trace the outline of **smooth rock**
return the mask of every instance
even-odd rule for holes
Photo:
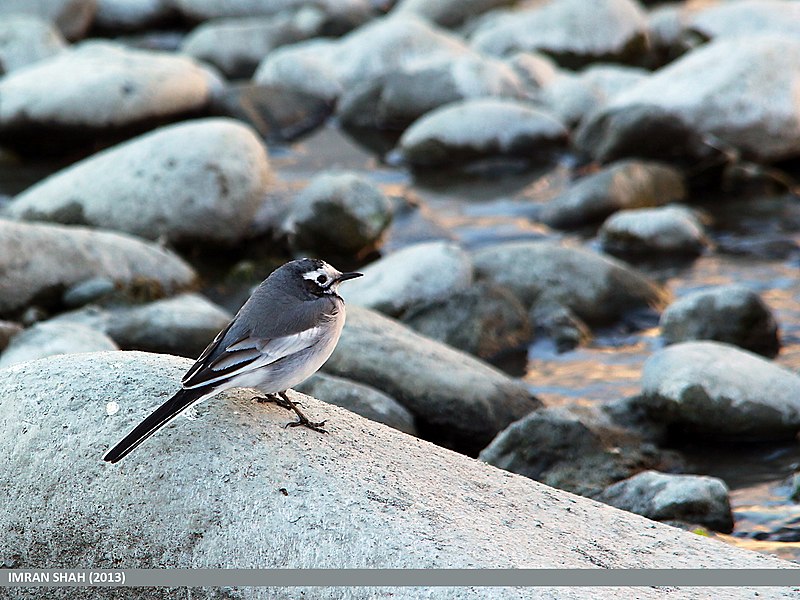
[[[155,124],[196,114],[207,107],[213,95],[221,89],[221,81],[213,72],[189,58],[166,53],[127,48],[111,42],[90,41],[61,52],[52,57],[11,73],[0,80],[0,141],[7,146],[32,152],[38,148],[57,149],[84,144],[95,135],[119,135],[121,131],[144,130]]]
[[[26,15],[10,15],[0,19],[0,75],[6,74],[13,71],[57,54],[66,48],[66,43],[60,33],[48,22],[34,16]]]
[[[77,311],[65,313],[50,321],[61,323],[76,323],[94,328],[108,335],[121,349],[163,353],[196,358],[229,322],[232,315],[199,294],[188,293],[150,303],[131,307],[113,306],[102,308],[90,306]]]
[[[173,17],[174,10],[171,0],[97,0],[97,9],[93,23],[94,27],[107,31],[115,32],[124,31],[138,31],[156,27],[167,22]]]
[[[455,292],[443,299],[411,308],[402,319],[404,323],[423,335],[484,359],[495,357],[503,352],[523,348],[531,340],[531,330],[526,310],[519,301],[510,291],[482,282],[478,282],[465,289]]]
[[[547,159],[566,142],[567,131],[562,123],[549,113],[510,99],[478,98],[456,102],[442,106],[428,113],[413,123],[403,134],[399,142],[398,148],[404,160],[415,166],[431,167],[467,162],[472,160],[500,155],[524,158],[530,160]]]
[[[116,466],[102,462],[101,455],[174,391],[190,360],[127,351],[65,356],[10,367],[0,379],[0,486],[6,493],[5,510],[0,511],[0,531],[4,532],[0,563],[9,568],[68,568],[87,564],[96,569],[135,568],[786,568],[792,563],[716,542],[542,485],[435,446],[316,399],[291,393],[312,416],[328,419],[329,436],[300,428],[284,429],[289,417],[284,408],[251,402],[252,391],[232,392],[199,405],[197,420],[177,419]],[[451,600],[454,589],[397,587],[383,589],[397,600]],[[240,595],[256,599],[286,600],[298,597],[295,589],[255,588]],[[490,592],[498,600],[529,599],[531,590],[506,587]],[[563,587],[546,593],[555,600],[585,599],[586,590]],[[71,600],[97,599],[97,589],[77,587],[68,590]],[[457,589],[459,600],[486,599],[486,591],[467,587]],[[679,587],[669,592],[672,600],[697,600],[704,595]],[[793,598],[794,591],[757,588],[761,598]],[[195,600],[220,598],[217,588],[191,588]],[[664,591],[643,587],[635,593],[644,600],[663,599]],[[619,591],[601,587],[591,593],[598,600],[619,599]],[[364,599],[364,590],[337,593],[342,600]],[[320,599],[331,594],[310,590],[305,596]],[[172,592],[162,595],[154,588],[148,595],[167,599]],[[41,597],[41,590],[32,589],[29,598]]]
[[[554,302],[535,303],[529,310],[529,322],[532,326],[536,336],[551,339],[559,353],[567,352],[587,343],[592,339],[592,333],[590,327],[567,306]]]
[[[659,461],[658,451],[653,445],[645,443],[636,435],[612,426],[597,411],[584,411],[580,414],[563,407],[540,409],[515,422],[501,432],[480,454],[479,459],[495,466],[536,480],[554,487],[590,497],[600,494],[606,486],[643,469],[655,466]]]
[[[295,89],[284,88],[277,86],[264,86],[247,83],[235,83],[227,86],[224,92],[217,97],[210,107],[210,111],[218,115],[231,117],[246,123],[256,130],[260,136],[268,142],[280,143],[292,141],[316,129],[323,124],[333,112],[333,104],[326,100]]]
[[[0,352],[6,349],[11,339],[22,331],[24,331],[22,325],[16,322],[10,321],[0,320]]]
[[[688,16],[685,27],[710,39],[716,39],[724,37],[736,37],[744,35],[779,34],[796,37],[800,35],[800,7],[795,2],[784,0],[738,0],[708,6],[694,12]]]
[[[313,396],[325,402],[339,406],[373,421],[379,422],[411,435],[417,435],[412,414],[392,397],[372,387],[346,379],[321,373],[317,373],[307,380],[294,388],[298,391]]]
[[[617,255],[670,255],[695,256],[701,254],[710,243],[702,225],[695,212],[684,206],[663,206],[665,207],[624,210],[614,214],[605,221],[599,231],[599,241],[604,251]]]
[[[280,46],[293,43],[313,37],[319,33],[324,22],[324,15],[311,8],[297,13],[282,13],[269,17],[250,17],[230,19],[221,19],[204,22],[192,31],[183,41],[180,48],[181,52],[199,60],[212,64],[230,79],[245,78],[251,77],[260,63],[271,51]]]
[[[796,86],[795,74],[800,72],[800,41],[790,37],[760,35],[715,40],[694,50],[635,85],[613,97],[606,105],[583,123],[576,135],[575,146],[595,160],[605,162],[630,155],[686,160],[706,157],[709,153],[708,145],[704,143],[703,136],[714,136],[716,147],[737,149],[745,158],[760,162],[772,162],[800,155],[800,109],[791,90]]]
[[[453,294],[467,289],[472,282],[473,271],[470,256],[454,242],[435,241],[411,245],[388,255],[360,269],[364,276],[342,288],[341,294],[347,302],[370,308],[393,317],[400,316],[414,306],[448,299]]]
[[[643,69],[629,66],[596,64],[588,67],[578,73],[562,72],[544,87],[537,97],[544,107],[570,126],[578,125],[587,116],[598,110],[617,94],[643,80],[650,73]]]
[[[552,227],[568,229],[599,223],[618,210],[660,206],[685,200],[687,196],[687,186],[681,172],[667,165],[654,162],[628,160],[618,162],[580,179],[560,195],[546,204],[538,215],[538,219]]]
[[[116,287],[113,281],[106,277],[97,277],[76,283],[65,291],[62,298],[63,304],[68,307],[73,308],[79,307],[93,302],[97,302],[114,294]]]
[[[496,59],[472,55],[467,55],[453,59],[423,66],[407,71],[394,71],[345,91],[337,108],[338,117],[347,126],[354,127],[403,130],[414,121],[428,112],[443,105],[465,99],[486,97],[507,98],[523,98],[526,94],[523,82],[510,66]]]
[[[94,329],[83,325],[71,323],[58,323],[42,322],[34,325],[11,338],[9,345],[0,355],[0,369],[16,364],[57,355],[114,350],[118,349],[113,340],[106,335]]]
[[[705,526],[713,530],[730,533],[734,525],[729,498],[728,488],[722,479],[707,476],[667,474],[655,471],[646,471],[608,487],[597,499],[613,506],[659,521],[678,521]]]
[[[494,55],[507,55],[517,51],[538,51],[553,57],[560,65],[573,69],[598,61],[633,62],[640,56],[646,47],[646,20],[640,5],[632,0],[599,0],[588,4],[582,0],[559,0],[534,4],[531,8],[500,14],[495,18],[486,20],[471,35],[471,43],[477,50]]]
[[[653,354],[644,364],[642,376],[642,393],[639,401],[651,416],[706,438],[713,437],[741,440],[772,440],[793,438],[800,429],[800,376],[759,356],[730,345],[708,341],[676,343]]]
[[[4,0],[0,5],[0,22],[11,16],[20,14],[33,16],[53,23],[67,39],[73,41],[84,37],[91,24],[96,8],[96,0]]]
[[[122,231],[150,239],[164,238],[175,244],[200,241],[230,244],[250,235],[254,218],[274,178],[265,147],[251,129],[234,120],[221,118],[196,120],[165,127],[99,153],[58,172],[20,194],[5,209],[5,214],[20,219],[53,221],[68,224],[83,224]]]
[[[519,77],[526,88],[529,97],[538,97],[537,93],[551,84],[561,76],[560,71],[554,61],[545,55],[537,52],[518,52],[504,60]]]
[[[439,444],[474,456],[503,428],[541,405],[522,382],[513,379],[475,358],[420,335],[390,318],[351,303],[348,307],[347,322],[336,350],[323,368],[326,372],[358,381],[376,388],[395,398],[413,414],[420,435]]]
[[[743,286],[732,284],[690,293],[671,304],[663,313],[659,324],[662,337],[667,344],[671,344],[693,340],[713,340],[737,346],[772,358],[779,352],[780,346],[777,323],[772,311],[757,293]]]
[[[77,227],[15,222],[0,219],[0,315],[19,313],[32,303],[47,308],[59,306],[64,290],[79,282],[98,277],[108,278],[121,290],[133,296],[155,297],[172,294],[191,285],[195,279],[195,274],[191,267],[180,258],[160,247],[126,235]]]
[[[391,14],[411,13],[431,21],[440,26],[449,28],[458,27],[467,21],[493,9],[513,4],[514,0],[400,0],[394,8]]]
[[[289,233],[291,246],[299,251],[305,250],[323,254],[354,256],[376,247],[392,219],[393,210],[391,202],[378,188],[365,178],[355,173],[347,172],[328,172],[316,175],[292,202],[284,228]]]
[[[502,243],[482,248],[473,253],[476,277],[507,287],[529,308],[537,305],[566,307],[590,325],[613,322],[629,311],[646,307],[662,307],[669,297],[661,287],[624,263],[581,248],[566,247],[551,242],[523,241]]]
[[[312,40],[279,48],[269,54],[259,66],[253,78],[257,84],[274,84],[301,90],[319,97],[334,101],[344,90],[393,72],[411,71],[427,65],[450,61],[462,56],[475,54],[461,39],[435,27],[422,19],[411,15],[398,15],[376,19],[336,41]]]

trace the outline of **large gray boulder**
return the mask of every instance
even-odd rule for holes
[[[603,250],[611,254],[625,256],[640,255],[660,255],[669,257],[680,256],[696,256],[702,253],[710,244],[702,224],[696,213],[686,206],[664,206],[656,208],[645,208],[624,210],[611,215],[603,224],[598,233],[598,239]]]
[[[574,228],[599,223],[616,211],[635,208],[654,207],[685,200],[687,195],[687,188],[682,172],[667,165],[650,161],[626,160],[611,165],[576,182],[565,191],[545,205],[537,218],[553,228]]]
[[[521,381],[513,379],[481,361],[438,342],[424,337],[388,317],[361,307],[350,305],[345,327],[336,350],[323,368],[326,372],[358,381],[376,388],[395,398],[414,415],[420,434],[426,438],[456,450],[475,455],[503,428],[541,405]]]
[[[296,196],[291,205],[283,227],[289,235],[290,243],[297,251],[310,251],[325,255],[354,256],[374,249],[391,222],[393,213],[392,204],[379,188],[360,175],[350,172],[326,172],[315,176],[303,190]]]
[[[165,127],[99,153],[58,172],[20,194],[5,208],[5,214],[14,218],[86,225],[122,231],[150,239],[164,238],[174,243],[184,243],[200,241],[229,244],[251,235],[255,216],[274,178],[264,145],[250,128],[234,120],[220,118],[196,120]]]
[[[646,468],[653,468],[659,464],[659,453],[653,444],[645,443],[637,435],[614,426],[598,411],[576,412],[564,407],[540,409],[515,422],[501,432],[479,455],[479,459],[495,466],[577,494],[593,497],[599,495],[607,486]]]
[[[707,476],[666,474],[655,471],[646,471],[608,487],[597,499],[613,506],[659,521],[678,521],[690,524],[702,525],[721,532],[730,533],[734,525],[727,485],[720,479]]]
[[[22,69],[16,70],[0,80],[0,140],[6,145],[27,150],[43,147],[49,149],[55,144],[69,140],[68,149],[94,135],[110,135],[149,128],[154,124],[196,114],[209,104],[213,95],[221,90],[221,82],[215,74],[192,59],[167,53],[127,48],[113,42],[86,42]]]
[[[716,542],[512,475],[306,396],[292,394],[314,418],[328,418],[327,436],[305,429],[284,429],[291,415],[274,405],[254,403],[250,391],[231,392],[199,405],[197,419],[178,418],[116,466],[101,461],[102,454],[175,390],[191,360],[132,352],[112,352],[57,357],[9,368],[0,379],[0,483],[6,498],[0,517],[0,564],[12,568],[70,568],[82,564],[98,568],[388,568],[786,568],[791,563]],[[384,588],[397,600],[453,598],[453,588]],[[253,588],[236,596],[283,600],[298,597],[295,588]],[[586,598],[586,590],[566,587],[547,591],[548,599],[567,600]],[[492,598],[506,600],[530,598],[530,590],[508,587],[492,590]],[[69,587],[61,597],[82,600],[98,598],[97,588]],[[670,598],[702,600],[709,592],[675,587]],[[332,593],[341,600],[364,599],[364,589],[342,589]],[[191,597],[202,600],[221,597],[218,588],[195,588]],[[459,600],[486,599],[485,590],[458,588]],[[759,588],[760,598],[790,598],[794,592]],[[42,598],[42,589],[16,588],[17,598]],[[331,590],[309,588],[304,595],[312,599],[331,598]],[[604,600],[620,597],[612,588],[597,588],[592,596]],[[661,590],[641,588],[636,595],[647,600],[663,598]],[[174,591],[151,588],[148,598],[174,598]]]
[[[34,16],[46,21],[54,23],[64,36],[70,40],[76,40],[82,38],[89,28],[96,10],[96,0],[4,0],[0,5],[0,21],[4,21],[7,17],[20,14]]]
[[[458,27],[467,21],[493,9],[513,4],[513,0],[400,0],[393,9],[392,14],[411,13],[431,21],[443,27]]]
[[[113,340],[103,333],[85,325],[73,323],[63,323],[44,322],[38,323],[14,336],[11,340],[9,345],[0,355],[0,369],[16,364],[56,355],[114,350],[118,349]]]
[[[198,356],[232,318],[231,314],[198,294],[187,293],[137,306],[113,306],[106,308],[91,306],[57,316],[48,322],[81,324],[103,332],[115,341],[121,349],[164,353],[194,358]]]
[[[481,23],[471,35],[472,46],[480,51],[495,55],[505,55],[518,51],[538,51],[548,54],[563,66],[577,68],[592,62],[606,61],[629,62],[638,58],[646,47],[646,20],[640,5],[632,0],[601,0],[590,3],[580,0],[552,0],[548,2],[534,4],[531,8],[492,15]]]
[[[370,386],[343,378],[321,373],[316,373],[306,381],[296,386],[297,391],[319,398],[325,402],[339,406],[374,421],[379,422],[411,435],[417,435],[413,415],[392,397]]]
[[[0,75],[2,75],[52,56],[66,49],[66,43],[60,34],[53,25],[39,18],[28,15],[12,15],[0,19]]]
[[[786,0],[736,0],[738,1],[712,4],[699,10],[693,11],[687,16],[684,27],[690,31],[699,33],[708,38],[714,39],[737,36],[769,33],[782,34],[797,37],[800,33],[800,7],[797,3]]]
[[[159,296],[172,294],[191,285],[195,279],[195,274],[191,267],[180,258],[158,246],[124,235],[75,227],[13,222],[0,219],[0,315],[19,313],[32,304],[46,308],[59,306],[63,291],[77,283],[97,277],[109,278],[121,291],[137,296]]]
[[[138,31],[157,26],[167,21],[174,14],[173,0],[96,0],[97,7],[93,25],[99,29],[112,32],[127,31]]]
[[[348,302],[376,310],[393,317],[400,316],[413,307],[432,302],[446,300],[453,294],[467,289],[472,282],[473,269],[469,254],[455,243],[443,241],[434,241],[411,245],[388,255],[361,269],[365,276],[354,281],[342,290],[341,294]]]
[[[497,98],[473,98],[444,105],[426,114],[412,124],[403,134],[398,143],[398,148],[401,158],[414,166],[429,167],[463,163],[483,158],[505,156],[534,160],[550,159],[555,150],[563,146],[567,138],[567,129],[557,118],[546,112],[516,100]]]
[[[759,356],[733,346],[716,342],[700,341],[675,344],[653,354],[645,363],[642,374],[642,392],[638,401],[653,418],[689,431],[704,438],[714,437],[741,440],[765,440],[793,438],[800,429],[800,376]]]
[[[270,53],[259,66],[253,80],[260,84],[279,85],[289,88],[297,88],[319,97],[336,99],[343,91],[391,72],[412,70],[424,65],[449,61],[461,56],[475,54],[461,39],[435,27],[422,19],[411,15],[399,15],[376,19],[336,41],[312,40],[280,48]]]
[[[662,336],[667,344],[696,340],[712,340],[731,344],[773,358],[780,348],[777,322],[771,309],[757,293],[741,285],[733,284],[692,292],[669,305],[663,313],[659,324]]]
[[[230,79],[251,77],[260,63],[269,52],[280,46],[297,42],[317,35],[323,23],[322,14],[315,18],[312,7],[310,13],[281,13],[277,15],[265,17],[248,17],[212,20],[203,23],[195,29],[182,41],[180,49],[183,53],[213,65]]]
[[[660,286],[622,262],[584,249],[564,246],[548,241],[524,241],[502,243],[478,249],[473,255],[476,277],[507,287],[528,307],[557,305],[565,307],[591,325],[616,321],[628,311],[648,307],[662,307],[669,296]]]
[[[715,40],[696,49],[637,84],[613,97],[606,105],[583,123],[576,135],[576,146],[595,160],[605,162],[629,155],[671,158],[704,157],[709,152],[702,136],[714,136],[716,146],[733,147],[756,161],[771,162],[797,156],[800,152],[800,112],[792,91],[797,86],[796,75],[800,70],[800,42],[796,37],[761,35]]]

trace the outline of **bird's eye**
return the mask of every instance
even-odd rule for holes
[[[323,274],[318,276],[316,280],[319,284],[323,285],[327,283],[328,279],[329,278],[325,275]]]

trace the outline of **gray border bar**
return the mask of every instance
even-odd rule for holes
[[[785,587],[800,587],[800,569],[781,569],[124,569],[116,570],[62,569],[0,569],[0,587],[23,586],[27,587],[122,586],[191,587],[208,586],[329,587],[492,587],[622,586]]]

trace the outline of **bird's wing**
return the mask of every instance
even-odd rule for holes
[[[182,379],[183,389],[193,389],[220,382],[270,364],[287,356],[299,352],[316,344],[324,335],[325,327],[316,326],[288,335],[270,339],[257,337],[251,334],[228,341],[228,329],[222,331]]]

